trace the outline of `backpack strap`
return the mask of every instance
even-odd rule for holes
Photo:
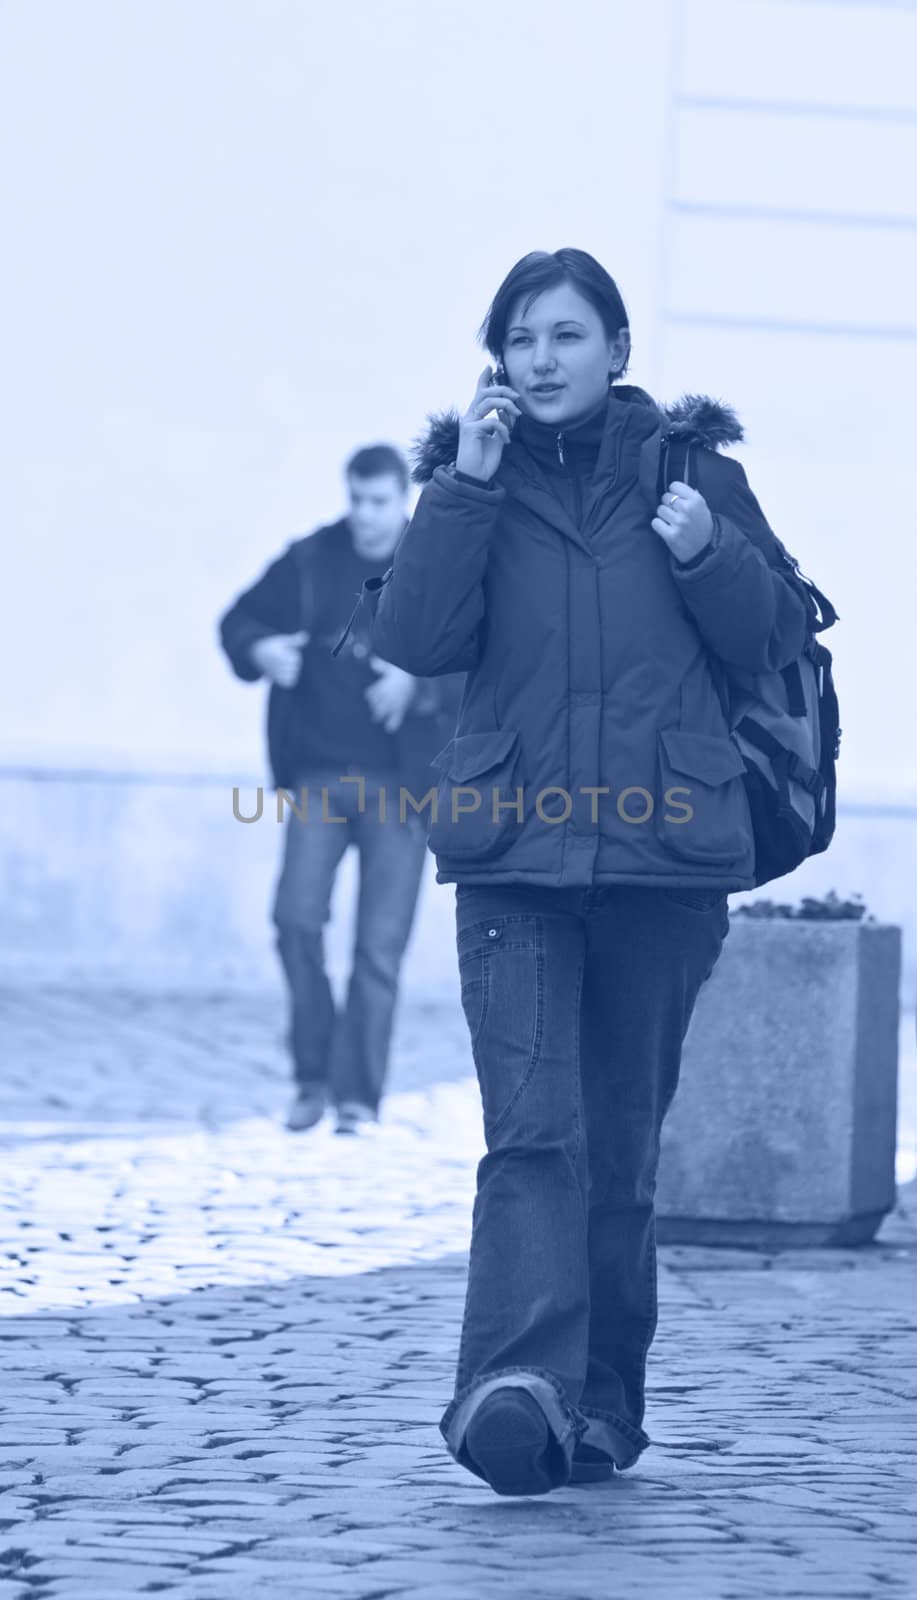
[[[783,563],[796,582],[801,597],[806,605],[812,632],[817,633],[828,629],[839,620],[838,613],[829,599],[801,570],[799,563],[777,536],[772,534],[773,541]],[[664,435],[661,443],[657,484],[657,500],[661,501],[670,481],[680,480],[693,487],[692,473],[691,441]],[[802,711],[792,713],[796,715],[806,714],[804,705]]]
[[[831,602],[817,586],[802,572],[798,562],[775,535],[775,541],[784,564],[796,582],[800,594],[806,605],[813,634],[823,631],[834,625],[839,619],[839,615]]]
[[[805,717],[808,710],[805,695],[800,664],[798,660],[794,660],[780,670],[787,693],[788,713],[795,718]]]
[[[754,719],[746,716],[737,723],[735,730],[769,758],[781,788],[781,800],[789,805],[788,782],[790,777],[818,800],[825,788],[825,780],[820,772],[806,763],[794,752],[790,751],[775,738],[770,732]]]
[[[814,631],[818,632],[833,626],[838,619],[838,614],[830,601],[814,583],[800,572],[799,575],[816,601],[822,619]]]
[[[670,482],[681,481],[691,486],[691,442],[665,435],[661,442],[657,480],[657,501],[661,502]]]

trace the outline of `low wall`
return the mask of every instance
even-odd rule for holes
[[[268,911],[282,837],[268,789],[261,821],[246,826],[233,819],[231,779],[19,770],[0,773],[0,863],[3,907],[0,954],[7,975],[31,981],[60,981],[194,989],[262,988],[279,984]],[[842,809],[831,851],[761,892],[731,896],[732,907],[760,895],[795,902],[804,894],[861,893],[876,916],[903,928],[902,1001],[912,1009],[917,991],[917,806],[864,805]],[[404,992],[426,997],[458,996],[454,943],[454,889],[434,882],[434,860],[429,856],[404,971]],[[346,974],[357,876],[355,850],[350,849],[338,875],[326,945],[332,982],[338,987]],[[254,810],[255,781],[240,792],[243,813]]]
[[[4,912],[0,929],[0,960],[7,975],[29,982],[49,981],[183,990],[280,988],[269,907],[280,860],[283,829],[275,820],[275,795],[266,789],[261,821],[243,826],[233,816],[233,779],[23,772],[0,776],[0,868]],[[454,890],[433,882],[434,862],[429,856],[404,971],[405,992],[458,996],[453,920]],[[326,940],[327,963],[333,987],[339,994],[348,969],[358,875],[356,851],[346,851],[336,882]],[[240,811],[254,813],[255,782],[241,790]]]

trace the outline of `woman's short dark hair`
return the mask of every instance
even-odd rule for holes
[[[571,283],[599,314],[607,336],[613,339],[621,328],[629,328],[629,320],[622,296],[614,280],[595,258],[586,252],[575,248],[563,248],[554,252],[531,251],[515,264],[499,287],[478,333],[478,339],[496,360],[501,361],[510,311],[519,297],[524,296],[523,313],[538,294],[563,282]],[[629,355],[614,375],[621,376],[627,370]]]
[[[346,463],[345,470],[345,477],[355,476],[362,479],[391,474],[396,477],[402,490],[406,490],[409,480],[409,472],[405,458],[398,449],[391,445],[382,443],[360,448],[350,456]]]

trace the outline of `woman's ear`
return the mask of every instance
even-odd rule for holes
[[[626,327],[619,329],[617,336],[609,345],[610,373],[612,380],[617,377],[627,364],[630,352],[630,336],[629,329]]]
[[[501,360],[498,359],[495,366],[495,372],[494,381],[496,384],[503,385],[506,383],[506,374]]]

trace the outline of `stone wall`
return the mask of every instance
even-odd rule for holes
[[[0,778],[0,868],[4,909],[0,950],[5,970],[30,978],[200,989],[228,986],[257,989],[277,982],[269,916],[270,897],[283,833],[275,820],[272,791],[265,790],[264,814],[257,824],[243,825],[232,818],[232,780],[25,772]],[[842,813],[831,850],[758,894],[795,903],[804,894],[860,892],[879,919],[900,924],[904,933],[903,1004],[913,1007],[917,990],[917,906],[911,888],[917,880],[917,812],[904,807],[864,807]],[[404,971],[405,991],[457,996],[454,943],[454,890],[434,882],[434,861],[430,855]],[[339,982],[346,971],[356,878],[356,855],[352,849],[345,856],[336,887],[327,945],[332,981]],[[253,810],[255,783],[242,791],[242,810]],[[733,907],[759,895],[732,896]]]

